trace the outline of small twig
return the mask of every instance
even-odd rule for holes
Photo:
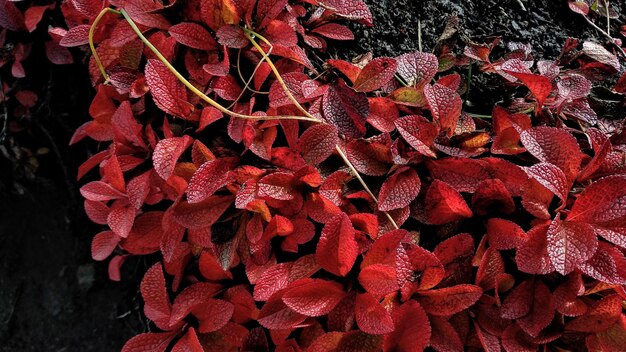
[[[609,0],[604,0],[604,4],[606,12],[607,22],[607,33],[610,33],[610,17],[609,4]]]
[[[612,37],[606,32],[589,19],[586,15],[582,15],[586,22],[603,35],[618,51],[622,58],[626,59],[626,53],[620,46],[616,44]]]
[[[422,35],[421,20],[422,19],[418,18],[418,49],[421,53],[422,51]]]
[[[409,87],[409,84],[402,79],[398,74],[394,74],[395,79],[401,84],[405,87]]]
[[[0,118],[2,121],[2,128],[0,131],[0,144],[4,143],[6,137],[6,133],[8,120],[8,109],[5,98],[3,82],[1,76],[0,79],[0,100],[2,105],[3,111],[1,116],[0,114]]]
[[[517,4],[519,5],[522,10],[526,12],[527,10],[523,2],[521,1],[523,0],[516,0]]]
[[[467,89],[465,97],[465,98],[466,103],[469,99],[471,87],[472,73],[472,69],[473,63],[470,58],[467,76]]]

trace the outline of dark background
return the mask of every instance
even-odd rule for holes
[[[34,51],[26,67],[29,75],[24,84],[42,88],[41,103],[33,113],[30,128],[20,142],[33,148],[46,147],[50,152],[37,158],[40,164],[34,179],[26,179],[19,171],[19,167],[0,156],[0,351],[119,351],[127,339],[146,329],[146,323],[140,313],[141,304],[137,286],[148,265],[140,259],[130,259],[124,266],[122,283],[108,281],[106,263],[95,263],[90,256],[90,240],[100,229],[89,222],[82,209],[82,201],[77,189],[87,181],[75,182],[78,165],[98,150],[98,144],[84,142],[69,148],[68,143],[75,128],[90,119],[87,111],[93,92],[83,63],[49,67],[42,52]],[[549,59],[557,57],[567,36],[583,38],[596,37],[594,30],[567,8],[566,1],[526,0],[471,1],[425,0],[366,0],[373,12],[375,25],[372,29],[354,25],[357,40],[346,53],[331,48],[330,54],[345,58],[371,51],[377,56],[395,56],[418,48],[418,19],[421,20],[423,50],[429,52],[433,49],[449,15],[457,14],[461,21],[461,34],[479,43],[491,35],[501,35],[505,42],[518,41],[532,44],[537,58]],[[488,77],[477,74],[473,80],[472,100],[479,106],[490,107],[497,98],[497,84],[491,85]],[[618,13],[622,13],[619,3],[615,1],[610,3]],[[77,51],[75,57],[80,61],[81,54]]]

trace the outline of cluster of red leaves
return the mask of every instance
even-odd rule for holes
[[[622,312],[626,281],[626,134],[624,121],[597,114],[588,101],[593,82],[619,73],[620,61],[610,50],[596,43],[568,40],[558,61],[534,61],[528,46],[512,43],[505,57],[494,58],[490,51],[499,43],[468,43],[460,55],[442,41],[439,56],[416,51],[393,58],[366,58],[358,62],[328,59],[320,70],[319,55],[331,41],[353,38],[344,19],[371,25],[370,12],[361,0],[189,0],[168,6],[149,0],[114,0],[109,4],[124,9],[167,60],[176,64],[193,85],[238,114],[258,116],[259,120],[229,117],[191,93],[134,34],[130,25],[119,17],[107,14],[95,31],[96,50],[109,77],[105,83],[92,57],[89,68],[97,92],[89,111],[92,118],[75,132],[72,144],[86,137],[111,144],[80,166],[79,178],[98,168],[100,178],[81,187],[88,216],[106,229],[93,237],[92,258],[109,261],[110,277],[117,281],[126,258],[159,252],[163,258],[146,272],[141,287],[145,314],[159,331],[141,334],[128,341],[123,351],[423,351],[427,346],[439,351],[533,351],[546,348],[621,351],[626,341],[626,317]],[[469,83],[456,71],[475,64],[486,74],[497,75],[514,95],[485,118],[466,113],[462,96]],[[70,0],[62,8],[69,29],[58,36],[58,47],[86,46],[90,24],[106,3],[94,0]],[[241,27],[252,28],[273,45],[259,44],[271,56],[290,94],[286,92]],[[0,26],[18,31],[24,16],[5,0]],[[269,118],[299,115],[290,95],[321,123]],[[343,153],[374,191],[375,200],[340,161]],[[620,79],[610,94],[623,100],[626,79]]]

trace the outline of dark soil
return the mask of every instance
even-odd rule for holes
[[[128,338],[145,329],[139,313],[138,282],[146,268],[141,267],[134,276],[137,261],[126,262],[123,282],[119,283],[108,281],[106,263],[95,263],[90,256],[90,240],[100,229],[91,223],[84,213],[76,179],[76,168],[97,148],[86,145],[69,147],[68,142],[74,129],[88,119],[88,104],[93,94],[83,65],[55,66],[49,71],[41,70],[50,66],[32,64],[26,69],[36,73],[22,83],[34,90],[45,87],[39,99],[44,102],[32,115],[31,131],[14,135],[20,144],[33,150],[48,148],[49,152],[37,158],[40,165],[35,180],[25,177],[20,164],[11,163],[0,156],[0,352],[59,351],[118,351]]]
[[[67,147],[72,130],[89,119],[87,109],[92,94],[82,65],[78,64],[41,73],[42,82],[29,82],[45,88],[45,107],[34,118],[32,140],[52,151],[39,159],[41,164],[36,180],[13,180],[12,167],[0,158],[0,351],[118,351],[127,339],[146,328],[139,313],[138,282],[147,264],[133,261],[125,263],[122,283],[108,281],[106,263],[94,263],[90,257],[90,240],[99,229],[91,224],[83,213],[75,175],[78,165],[87,158],[90,150],[95,151],[95,146]],[[356,27],[357,41],[351,48],[352,55],[370,51],[379,56],[395,56],[418,48],[418,19],[421,19],[423,50],[433,50],[449,16],[456,13],[461,24],[460,34],[480,43],[488,36],[499,35],[505,42],[517,41],[531,44],[538,58],[556,58],[566,37],[595,38],[596,34],[586,23],[568,10],[565,0],[486,0],[482,1],[418,0],[366,0],[374,14],[375,26],[371,28]],[[475,75],[474,86],[483,86],[482,90],[474,89],[471,98],[478,112],[499,99],[495,86],[490,91],[488,78]],[[615,0],[611,5],[621,14],[626,7]],[[16,181],[23,186],[14,187]]]
[[[375,56],[394,56],[418,49],[418,20],[421,21],[423,51],[432,51],[435,47],[438,38],[445,26],[447,18],[452,15],[457,15],[461,22],[460,34],[479,43],[492,36],[501,36],[505,42],[513,41],[531,44],[537,58],[552,59],[557,57],[566,38],[573,37],[584,39],[597,37],[595,31],[579,16],[570,11],[565,0],[477,0],[473,1],[457,0],[364,0],[370,7],[374,17],[374,26],[360,31],[354,52],[373,52]],[[611,6],[622,15],[622,4],[618,1],[612,1]]]

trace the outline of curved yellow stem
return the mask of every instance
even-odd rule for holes
[[[257,37],[262,41],[271,46],[271,43],[265,38],[259,34],[247,28],[243,28],[244,32],[251,43],[260,53],[268,64],[274,75],[277,80],[288,97],[298,109],[308,117],[316,118],[308,112],[297,100],[286,85],[282,77],[273,63],[260,45],[254,40],[253,36]],[[379,202],[377,198],[366,183],[349,159],[345,153],[339,145],[335,145],[336,151],[360,183],[366,192],[374,201],[377,205]],[[387,211],[382,211],[395,229],[399,228],[395,221]],[[316,119],[318,122],[323,123],[323,121]]]
[[[89,45],[96,64],[106,82],[108,82],[109,78],[103,65],[96,51],[93,38],[95,30],[98,24],[104,16],[104,15],[108,13],[112,13],[118,15],[122,14],[119,11],[106,7],[99,13],[90,27],[88,37]]]
[[[172,65],[148,39],[144,36],[125,10],[120,10],[120,11],[135,33],[142,41],[168,69],[176,78],[195,94],[209,104],[223,113],[227,115],[244,119],[258,119],[258,116],[256,116],[241,114],[229,110],[217,102],[206,95],[192,84],[175,69]],[[310,117],[302,116],[275,116],[274,119],[289,119],[319,122],[316,118],[311,119]]]

